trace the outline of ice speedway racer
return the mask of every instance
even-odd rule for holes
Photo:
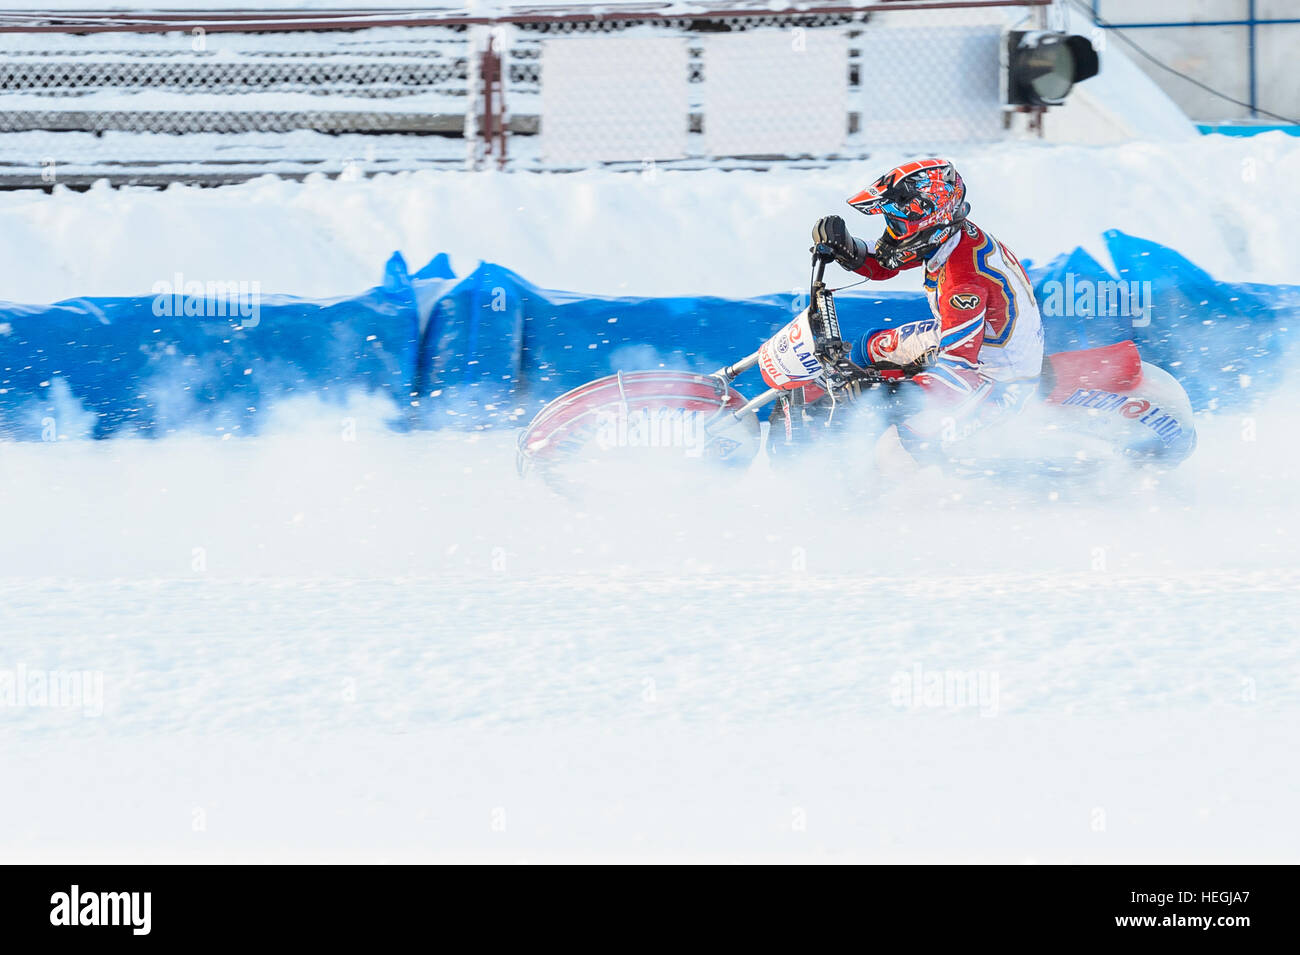
[[[930,466],[956,472],[1076,472],[1116,458],[1172,468],[1194,451],[1196,436],[1190,403],[1181,385],[1167,372],[1142,360],[1133,341],[1044,355],[1042,324],[1029,280],[1011,251],[966,218],[965,186],[946,160],[926,159],[896,167],[848,201],[858,211],[885,216],[885,232],[874,244],[852,237],[838,216],[823,217],[814,228],[813,270],[808,307],[751,354],[708,375],[674,370],[620,372],[575,388],[546,405],[519,436],[518,462],[521,473],[537,469],[550,478],[571,464],[616,459],[682,458],[745,465],[763,454],[780,461],[811,445],[873,442],[876,467],[895,472]],[[929,319],[868,330],[846,341],[823,273],[831,261],[870,279],[888,279],[906,269],[920,268],[932,315]],[[732,383],[756,367],[767,389],[748,399]],[[765,437],[757,413],[770,405],[769,428]]]

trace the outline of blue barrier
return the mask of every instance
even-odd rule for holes
[[[341,403],[358,390],[392,397],[395,427],[488,427],[519,424],[547,400],[585,381],[614,371],[662,367],[710,371],[751,351],[806,304],[790,292],[739,300],[704,297],[603,297],[540,289],[502,266],[486,263],[458,279],[442,254],[412,276],[396,253],[386,265],[383,284],[357,296],[318,302],[285,296],[260,296],[255,315],[219,309],[221,302],[200,293],[72,300],[45,306],[0,304],[0,437],[15,439],[88,436],[100,438],[127,431],[156,437],[181,429],[256,432],[265,410],[286,397],[309,395]],[[1113,275],[1081,249],[1029,270],[1042,309],[1049,352],[1134,338],[1146,357],[1182,380],[1197,408],[1241,406],[1277,383],[1283,370],[1288,328],[1300,317],[1300,287],[1221,283],[1171,249],[1112,230],[1104,237],[1118,273]],[[923,318],[929,309],[921,292],[880,292],[861,285],[836,297],[844,333]]]
[[[281,295],[252,297],[241,315],[235,295],[211,298],[178,290],[141,297],[77,299],[46,306],[0,305],[0,436],[22,440],[59,436],[104,438],[125,431],[156,437],[176,430],[255,431],[263,412],[276,400],[304,394],[341,402],[356,389],[404,395],[414,382],[417,342],[417,315],[413,283],[399,254],[386,265],[383,284],[356,297],[311,301]]]
[[[1300,286],[1220,283],[1174,250],[1112,229],[1103,235],[1118,274],[1112,275],[1080,248],[1042,268],[1029,270],[1043,313],[1048,351],[1103,345],[1131,337],[1145,359],[1165,369],[1181,381],[1196,410],[1242,406],[1277,384],[1287,365],[1288,330],[1300,314]],[[1143,309],[1104,307],[1097,301],[1090,307],[1078,290],[1071,309],[1069,296],[1051,294],[1059,288],[1113,289],[1116,283],[1136,288]]]
[[[592,378],[617,371],[662,367],[708,372],[746,355],[806,304],[789,292],[738,301],[713,298],[636,298],[585,296],[540,289],[500,265],[485,264],[446,290],[424,335],[417,386],[424,406],[421,422],[432,427],[468,420],[481,427],[528,417],[545,401]],[[1047,350],[1062,351],[1135,339],[1145,357],[1182,379],[1196,409],[1237,406],[1275,384],[1282,370],[1285,329],[1300,313],[1300,287],[1221,283],[1171,249],[1112,230],[1103,236],[1119,274],[1112,274],[1081,248],[1029,271],[1044,317]],[[838,315],[846,336],[865,329],[915,320],[930,314],[922,292],[880,292],[863,285],[837,295]]]

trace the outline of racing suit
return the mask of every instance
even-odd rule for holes
[[[933,255],[903,267],[924,266],[924,286],[933,318],[867,331],[854,344],[851,358],[859,365],[903,372],[926,393],[922,411],[908,417],[898,428],[900,440],[913,457],[931,456],[1021,409],[1036,388],[1043,361],[1043,327],[1031,283],[1015,256],[991,235],[967,220]],[[857,272],[875,281],[893,278],[901,270],[885,268],[870,253]]]

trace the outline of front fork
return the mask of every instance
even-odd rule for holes
[[[897,426],[915,412],[915,389],[904,389],[898,381],[867,382],[851,393],[842,392],[831,396],[820,389],[811,400],[807,388],[784,392],[773,402],[767,439],[768,454],[774,458],[787,458],[805,448],[848,431],[853,431],[852,441],[872,441],[891,426]]]

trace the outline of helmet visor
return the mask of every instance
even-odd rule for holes
[[[913,223],[903,216],[898,215],[891,211],[885,211],[886,233],[896,239],[903,239],[910,235],[914,229]]]

